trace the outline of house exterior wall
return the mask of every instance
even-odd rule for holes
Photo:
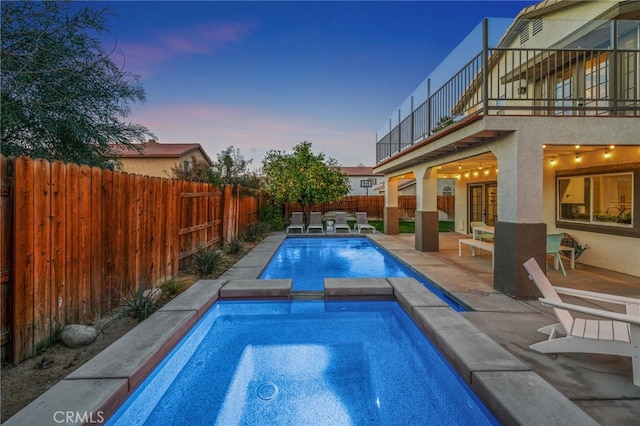
[[[150,176],[163,177],[163,178],[172,177],[171,169],[176,166],[183,167],[185,161],[193,162],[194,157],[198,161],[210,161],[199,151],[194,151],[178,158],[147,157],[125,158],[120,159],[123,166],[123,171],[134,174],[138,174]]]
[[[584,264],[625,273],[635,276],[640,276],[640,242],[638,238],[614,235],[564,228],[560,222],[556,227],[556,208],[557,204],[556,173],[576,169],[573,156],[560,158],[553,166],[548,160],[544,165],[543,191],[544,197],[544,221],[547,225],[547,233],[568,233],[583,246],[588,245],[589,249],[582,254],[579,261]],[[614,165],[636,163],[636,168],[640,161],[640,146],[617,146],[611,152],[611,157],[607,159],[602,155],[602,151],[586,152],[582,154],[581,166],[594,167],[610,167]],[[634,199],[635,204],[640,202],[638,199]],[[636,215],[634,221],[640,220]]]

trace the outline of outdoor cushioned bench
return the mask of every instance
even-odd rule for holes
[[[494,242],[483,241],[475,239],[461,239],[457,242],[459,242],[459,257],[463,256],[462,255],[462,244],[470,246],[472,256],[475,256],[475,248],[486,250],[492,253],[492,271],[494,266],[494,256],[493,258],[494,250]]]

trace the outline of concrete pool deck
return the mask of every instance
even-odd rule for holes
[[[446,247],[437,254],[420,253],[413,249],[407,237],[374,234],[369,237],[428,278],[445,291],[476,310],[458,314],[412,278],[373,279],[369,280],[327,279],[325,298],[395,298],[491,410],[505,424],[634,424],[640,416],[640,388],[631,383],[631,364],[628,358],[580,354],[543,355],[528,349],[528,345],[542,339],[536,329],[553,321],[553,315],[537,301],[516,301],[494,290],[483,274],[482,256],[464,258],[468,262],[478,262],[476,266],[457,266],[446,258]],[[220,298],[296,298],[289,280],[255,280],[284,238],[285,234],[271,234],[217,280],[201,280],[109,347],[79,368],[7,421],[6,425],[57,424],[60,416],[76,413],[68,424],[88,423],[110,415],[128,396],[214,302]]]

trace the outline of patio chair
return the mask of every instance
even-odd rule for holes
[[[547,340],[530,345],[531,349],[544,353],[592,353],[632,357],[633,384],[640,387],[640,299],[553,286],[533,257],[523,264],[531,279],[543,295],[539,300],[543,305],[553,307],[553,311],[559,322],[539,329],[538,332],[549,336]],[[559,294],[595,301],[625,306],[625,314],[608,310],[563,302]],[[570,311],[605,319],[592,319],[574,318]]]
[[[564,238],[564,234],[547,234],[547,242],[546,255],[554,255],[554,266],[557,261],[561,268],[563,275],[566,276],[566,271],[563,264],[560,254],[561,246],[562,239]],[[546,269],[548,269],[548,264],[546,261]]]
[[[290,232],[290,230],[299,229],[301,233],[305,233],[304,218],[303,212],[292,212],[291,221],[290,225],[289,225],[286,230],[286,234]]]
[[[346,233],[350,233],[351,229],[348,224],[346,212],[336,212],[335,215],[335,219],[334,230],[337,234],[340,230],[346,230]]]
[[[356,212],[356,220],[355,229],[356,229],[358,233],[360,233],[364,230],[370,230],[374,233],[376,233],[376,228],[368,223],[368,217],[366,212]]]
[[[307,233],[311,233],[312,230],[316,231],[317,230],[321,231],[320,232],[320,233],[324,233],[324,226],[322,222],[322,216],[321,212],[311,212],[310,215],[309,225],[307,227]]]
[[[474,239],[478,239],[482,241],[493,241],[495,236],[491,233],[479,231],[475,231],[474,228],[485,227],[487,227],[487,224],[481,221],[473,221],[475,222],[470,222],[470,225]]]

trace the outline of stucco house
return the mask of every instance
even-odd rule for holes
[[[415,177],[417,198],[415,248],[421,251],[439,251],[437,202],[438,178],[455,178],[455,232],[470,234],[469,222],[480,220],[495,227],[495,254],[494,288],[519,299],[539,296],[522,265],[531,257],[545,265],[547,233],[568,233],[591,248],[580,257],[579,262],[640,277],[640,1],[584,1],[548,0],[523,9],[515,19],[485,19],[410,96],[377,135],[375,172],[384,174],[385,194],[385,233],[398,234],[397,203],[400,182],[408,177]]]
[[[152,139],[139,145],[140,151],[120,147],[114,148],[114,152],[122,164],[124,171],[129,173],[160,177],[172,177],[171,170],[175,167],[180,167],[187,172],[193,165],[194,161],[204,162],[213,165],[212,161],[206,153],[200,144],[160,143]]]

